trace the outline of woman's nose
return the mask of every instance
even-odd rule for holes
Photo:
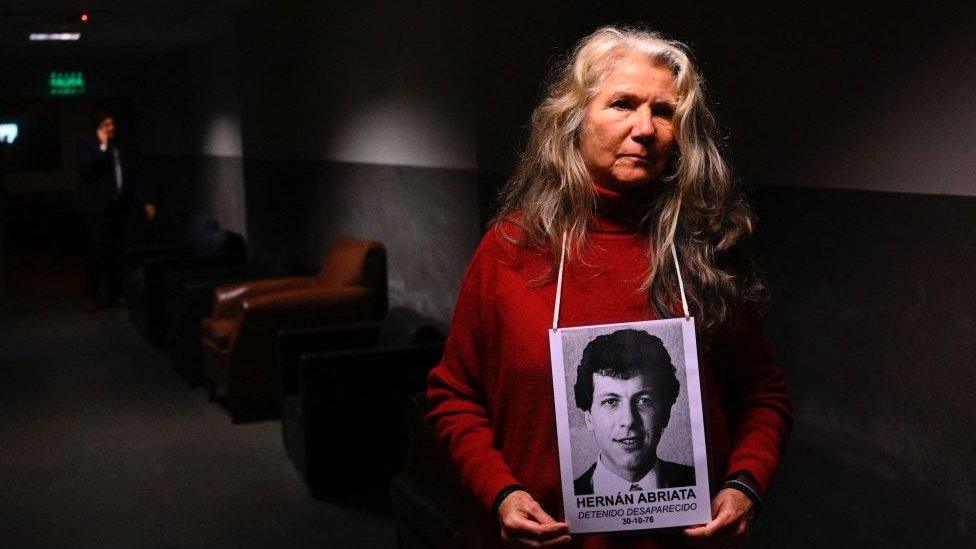
[[[635,111],[636,118],[632,134],[635,140],[639,141],[653,139],[656,131],[654,126],[652,113],[650,108],[642,106]]]

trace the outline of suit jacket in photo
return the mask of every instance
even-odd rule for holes
[[[81,138],[78,143],[78,162],[79,178],[74,198],[75,208],[88,215],[100,215],[116,197],[124,203],[127,208],[140,207],[147,202],[139,181],[134,172],[132,159],[126,148],[114,143],[104,151],[100,149],[98,138],[94,135]],[[113,148],[117,150],[122,176],[122,187],[120,193],[117,189]]]
[[[659,488],[668,488],[690,486],[695,486],[695,471],[693,467],[658,459],[658,480]],[[590,468],[574,481],[574,490],[576,495],[586,495],[594,493],[593,480],[593,476],[596,466],[596,461]]]

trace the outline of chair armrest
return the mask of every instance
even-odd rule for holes
[[[194,293],[202,292],[206,294],[209,299],[213,300],[214,292],[218,289],[224,287],[228,287],[246,284],[255,280],[253,273],[246,271],[239,273],[232,271],[228,271],[218,275],[181,280],[179,283],[179,292]]]
[[[350,350],[360,348],[373,347],[382,325],[380,321],[284,329],[278,332],[279,345],[287,345],[291,348],[299,348],[307,350],[303,354],[318,353],[332,351]]]
[[[212,315],[214,289],[219,286],[246,282],[254,277],[248,276],[233,277],[229,276],[202,279],[184,280],[178,283],[176,288],[168,298],[165,311],[166,321],[178,331],[182,332],[189,329],[196,330],[201,319]]]
[[[249,281],[242,283],[217,287],[213,294],[213,315],[217,317],[232,316],[240,312],[244,300],[250,298],[274,292],[281,292],[309,288],[317,284],[317,279],[313,277],[284,277]]]
[[[209,312],[212,302],[213,289],[219,286],[242,282],[256,278],[255,272],[246,265],[225,265],[171,269],[164,274],[162,285],[164,297],[168,304],[182,299],[187,293],[187,285],[199,282],[209,282],[209,287],[205,294],[206,302],[204,308]],[[201,291],[195,289],[193,293]]]
[[[429,369],[438,364],[443,354],[444,342],[403,346],[366,348],[320,353],[308,353],[301,356],[301,369],[303,389],[311,387],[322,382],[337,381],[338,385],[331,387],[335,391],[346,392],[351,388],[345,380],[353,377],[373,380],[371,384],[385,385],[393,378],[402,379],[416,373],[424,368]],[[411,394],[423,391],[426,385],[426,374],[419,378],[420,386],[412,389],[408,387],[397,385],[396,390],[406,398]],[[403,403],[398,403],[398,409],[402,409]]]
[[[337,321],[342,322],[347,309],[356,305],[369,301],[375,292],[372,288],[351,286],[334,288],[314,286],[255,295],[249,295],[241,300],[241,308],[249,315],[267,316],[302,311],[315,311],[329,314],[333,312],[338,313]]]
[[[280,330],[277,337],[279,352],[279,370],[281,374],[281,394],[297,394],[299,390],[300,357],[304,354],[340,351],[374,346],[382,324],[380,321],[339,325]]]

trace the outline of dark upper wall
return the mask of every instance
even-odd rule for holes
[[[166,207],[179,212],[181,219],[196,212],[205,212],[215,217],[222,227],[247,236],[247,228],[243,170],[240,84],[237,71],[239,63],[236,38],[229,35],[199,46],[185,53],[169,56],[157,66],[152,75],[153,109],[152,115],[153,159],[161,194],[166,197]]]
[[[722,124],[726,127],[737,173],[750,183],[962,195],[976,195],[976,156],[968,152],[976,138],[976,95],[976,32],[976,5],[971,2],[940,3],[924,7],[876,2],[791,4],[747,9],[733,3],[645,2],[546,2],[528,5],[486,5],[479,8],[482,42],[476,75],[479,104],[478,151],[480,168],[492,172],[509,173],[550,59],[562,55],[573,42],[603,24],[641,22],[689,44],[697,55]]]
[[[976,40],[971,30],[976,22],[976,6],[970,2],[932,4],[923,9],[905,3],[813,3],[802,7],[781,5],[769,10],[715,12],[703,9],[682,19],[673,32],[679,36],[688,36],[698,47],[726,123],[732,130],[732,144],[745,176],[755,183],[939,194],[976,195],[971,174],[976,163],[966,149],[976,136],[976,115],[971,108],[976,87],[976,65],[965,61],[976,56]]]
[[[470,27],[473,23],[466,3],[422,3],[418,5],[373,1],[342,5],[314,5],[300,10],[292,8],[274,18],[276,28],[272,32],[266,14],[242,21],[241,36],[264,38],[242,42],[248,73],[243,90],[256,108],[247,110],[248,125],[267,131],[247,132],[245,146],[249,157],[266,159],[289,158],[436,168],[471,169],[476,168],[473,116],[475,107],[471,100]]]

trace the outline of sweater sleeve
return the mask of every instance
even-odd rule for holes
[[[486,511],[490,510],[497,495],[505,488],[519,483],[494,444],[494,433],[484,379],[490,369],[484,352],[485,320],[490,317],[492,255],[486,251],[484,242],[475,254],[462,283],[442,361],[429,375],[427,394],[431,407],[428,419],[432,421],[437,438],[445,445],[464,486],[471,492]]]
[[[731,475],[744,470],[752,474],[763,497],[768,492],[785,447],[786,440],[792,428],[792,408],[784,378],[780,369],[773,360],[771,349],[764,335],[758,315],[748,312],[739,315],[734,321],[730,374],[729,409],[733,411],[731,419],[731,453],[726,474]]]

